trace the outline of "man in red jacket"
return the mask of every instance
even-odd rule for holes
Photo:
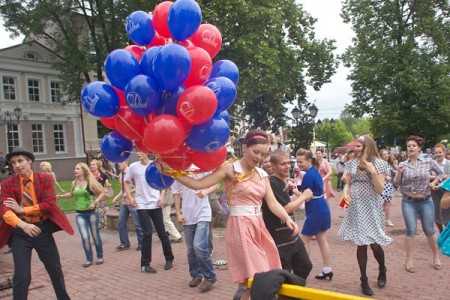
[[[66,289],[58,250],[52,234],[56,231],[63,230],[70,234],[74,232],[66,216],[56,205],[56,196],[51,175],[33,171],[31,166],[35,156],[24,148],[18,147],[6,156],[16,175],[3,181],[0,205],[0,216],[4,219],[0,224],[0,249],[7,243],[12,244],[14,265],[13,288],[13,299],[27,299],[29,286],[31,281],[31,258],[32,248],[36,250],[50,277],[56,294],[57,299],[70,299]]]

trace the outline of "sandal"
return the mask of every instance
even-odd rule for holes
[[[99,258],[96,263],[96,265],[100,265],[104,263],[104,259],[103,258]]]
[[[412,266],[408,267],[408,265],[406,261],[405,262],[405,267],[407,272],[411,273],[415,273],[415,268]]]
[[[87,268],[92,265],[93,262],[92,261],[88,261],[82,265],[84,268]]]

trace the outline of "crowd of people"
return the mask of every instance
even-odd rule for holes
[[[449,178],[450,172],[450,161],[444,145],[438,143],[433,150],[423,155],[420,150],[424,141],[421,137],[411,136],[407,139],[405,158],[400,154],[396,157],[385,149],[379,151],[373,139],[368,135],[358,137],[355,147],[340,155],[333,166],[324,157],[322,148],[312,152],[303,148],[295,152],[297,172],[291,179],[291,157],[281,139],[258,129],[247,132],[242,148],[243,157],[230,159],[214,171],[204,172],[193,166],[182,172],[173,169],[163,161],[155,160],[158,171],[175,178],[175,183],[167,190],[156,190],[146,183],[145,172],[152,160],[147,154],[137,151],[137,161],[128,166],[128,161],[118,163],[118,175],[105,165],[100,155],[87,164],[78,162],[74,169],[74,179],[68,192],[61,189],[49,162],[40,163],[42,172],[35,172],[31,166],[35,158],[28,150],[18,147],[6,156],[5,160],[13,169],[13,175],[1,182],[0,248],[8,244],[12,250],[15,268],[13,288],[14,298],[25,299],[30,282],[31,249],[37,250],[50,276],[58,299],[69,299],[66,289],[57,247],[52,235],[56,230],[63,230],[70,234],[74,232],[64,213],[58,208],[57,199],[73,198],[76,209],[76,221],[87,260],[81,266],[88,269],[95,261],[90,237],[94,242],[97,266],[104,263],[101,228],[106,226],[107,197],[119,204],[118,251],[130,249],[131,245],[126,224],[130,214],[136,227],[137,249],[141,254],[140,265],[143,272],[153,274],[158,272],[152,265],[152,232],[155,227],[163,252],[166,271],[172,269],[175,257],[170,243],[185,241],[189,268],[187,286],[206,292],[212,289],[217,280],[212,261],[212,228],[213,214],[209,198],[210,193],[222,190],[227,203],[221,203],[230,213],[226,227],[226,249],[228,268],[231,280],[237,284],[241,299],[250,299],[254,291],[247,289],[248,280],[257,274],[275,270],[286,270],[304,284],[314,266],[310,258],[311,241],[316,239],[322,258],[322,271],[313,277],[318,280],[333,280],[333,274],[327,233],[331,225],[330,205],[338,204],[332,185],[333,173],[337,175],[337,191],[344,191],[340,204],[345,210],[338,234],[339,239],[356,244],[356,260],[359,266],[362,294],[373,295],[366,272],[369,245],[379,266],[377,285],[382,289],[387,283],[387,269],[383,247],[393,240],[386,233],[385,226],[395,226],[390,219],[390,207],[393,200],[393,191],[399,188],[402,199],[402,211],[406,227],[405,246],[405,270],[414,274],[414,245],[419,217],[429,245],[434,269],[441,270],[440,247],[444,254],[450,244],[450,231],[446,225],[450,220]],[[306,218],[301,229],[298,224],[294,212],[304,209]],[[121,188],[116,195],[108,193],[114,178],[118,178]],[[170,218],[172,206],[184,233],[180,233]],[[54,184],[62,193],[56,196]],[[435,224],[441,234],[437,240]]]

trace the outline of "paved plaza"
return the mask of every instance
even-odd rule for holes
[[[231,299],[237,287],[230,282],[227,270],[217,270],[218,281],[210,292],[200,293],[198,289],[188,287],[189,277],[185,243],[172,244],[175,257],[173,270],[164,271],[164,260],[160,242],[155,233],[153,240],[153,260],[152,265],[157,271],[156,275],[140,272],[140,252],[135,251],[136,243],[135,235],[131,237],[132,247],[125,251],[116,251],[115,247],[119,244],[117,232],[112,230],[102,230],[101,234],[103,241],[105,263],[99,266],[95,265],[85,269],[81,266],[85,259],[79,234],[75,222],[75,213],[69,213],[68,217],[76,232],[74,236],[61,232],[55,234],[61,257],[67,287],[72,299]],[[404,266],[404,258],[403,235],[405,228],[401,213],[401,199],[395,191],[391,215],[391,219],[396,226],[387,228],[388,233],[395,241],[385,248],[388,281],[386,287],[381,289],[376,286],[378,267],[369,249],[368,270],[369,282],[374,291],[374,299],[422,299],[439,300],[450,299],[449,285],[450,271],[450,257],[441,257],[443,268],[439,272],[432,267],[431,253],[421,229],[416,239],[415,274],[407,273]],[[356,258],[356,246],[341,241],[335,236],[343,219],[338,216],[343,213],[337,206],[338,199],[334,199],[330,201],[332,212],[332,227],[329,233],[329,242],[332,253],[331,258],[334,276],[332,281],[322,281],[314,279],[314,275],[318,274],[322,267],[318,245],[313,241],[311,259],[314,265],[306,286],[327,290],[362,296],[359,284],[359,271]],[[32,279],[29,295],[29,300],[54,299],[55,295],[47,274],[37,255],[33,252]],[[213,261],[225,258],[225,246],[224,229],[218,227],[214,233],[214,248]],[[13,266],[11,254],[4,254],[2,249],[0,256],[0,281],[5,281],[8,276],[12,276]],[[0,291],[0,299],[11,299],[11,289]],[[299,221],[300,228],[304,221]]]

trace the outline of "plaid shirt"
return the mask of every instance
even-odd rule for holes
[[[34,179],[34,185],[36,197],[38,202],[40,211],[44,217],[48,218],[51,220],[61,229],[72,235],[74,232],[66,216],[56,204],[56,194],[53,185],[53,180],[51,175],[42,173],[35,172],[33,173]],[[0,216],[10,209],[2,205],[7,198],[12,198],[16,200],[20,206],[22,197],[21,192],[20,180],[19,176],[14,176],[5,180],[1,183],[2,185],[0,203]],[[13,227],[7,224],[2,220],[0,220],[0,249],[5,245],[6,245],[10,237]]]
[[[443,173],[439,166],[435,161],[430,158],[426,157],[418,157],[416,162],[416,166],[413,166],[412,161],[409,159],[403,162],[404,166],[404,170],[399,181],[394,180],[394,184],[401,187],[401,192],[416,192],[420,194],[427,195],[431,194],[430,186],[429,185],[430,181],[429,177],[432,173],[437,174],[437,177],[441,182],[443,178]]]

